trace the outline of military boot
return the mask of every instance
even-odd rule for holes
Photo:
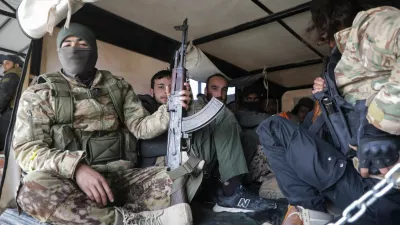
[[[185,203],[181,203],[164,209],[152,211],[146,211],[138,213],[134,213],[128,209],[130,207],[116,208],[116,219],[114,225],[176,225],[193,225],[193,220],[191,210],[189,205]]]
[[[288,210],[286,214],[283,222],[282,225],[324,225],[333,220],[334,218],[332,215],[325,213],[317,211],[306,209],[302,207],[289,205]]]

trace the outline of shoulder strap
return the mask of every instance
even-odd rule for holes
[[[327,94],[330,96],[331,100],[335,102],[335,106],[336,108],[341,107],[348,109],[353,109],[353,106],[345,100],[344,99],[339,92],[336,83],[335,73],[334,71],[341,58],[341,54],[336,46],[332,51],[331,56],[327,65],[326,71],[324,74],[324,79],[326,83],[327,87]],[[320,100],[323,98],[319,99]]]
[[[49,84],[51,89],[51,95],[54,99],[54,105],[55,117],[56,123],[61,124],[73,124],[73,114],[74,108],[73,101],[73,97],[71,93],[70,87],[67,81],[61,74],[57,73],[47,74],[41,75],[38,79],[38,83],[43,83],[42,79]]]
[[[327,88],[324,92],[321,92],[314,95],[314,97],[318,99],[318,101],[321,106],[321,111],[324,118],[332,139],[334,146],[346,155],[349,148],[349,144],[352,137],[351,130],[345,117],[344,112],[348,113],[349,111],[353,111],[354,109],[352,105],[346,101],[344,99],[340,94],[337,88],[334,70],[340,60],[341,55],[336,46],[332,51],[332,54],[326,68],[324,75],[324,77]],[[324,102],[328,105],[332,107],[333,112],[328,112],[328,110],[325,106]],[[325,98],[327,101],[323,101]]]
[[[114,107],[119,117],[121,122],[124,123],[123,102],[124,101],[123,94],[121,90],[123,87],[121,80],[119,80],[110,73],[112,72],[101,70],[101,74],[104,76],[105,82],[105,87],[107,88],[109,96],[111,97]]]

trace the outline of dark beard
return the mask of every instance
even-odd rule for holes
[[[212,94],[207,93],[207,100],[210,101],[211,101],[212,97],[213,98]],[[217,99],[223,103],[225,104],[226,102],[226,100],[224,100],[220,97],[216,97],[216,99]]]

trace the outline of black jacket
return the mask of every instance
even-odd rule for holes
[[[0,113],[2,113],[8,109],[14,107],[14,99],[15,95],[20,79],[20,69],[18,68],[14,68],[6,73],[3,78],[0,79]]]
[[[152,114],[158,110],[158,108],[162,105],[157,102],[156,101],[152,96],[148,95],[137,95],[141,102],[144,108],[151,114]]]

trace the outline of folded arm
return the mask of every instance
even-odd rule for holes
[[[50,135],[50,130],[54,116],[54,111],[45,96],[49,96],[49,91],[40,91],[36,94],[35,89],[31,88],[24,92],[20,100],[20,104],[18,109],[14,133],[13,145],[16,159],[21,168],[26,172],[38,170],[50,171],[58,173],[61,176],[67,178],[73,178],[74,172],[77,164],[85,155],[84,151],[76,151],[72,152],[68,151],[62,151],[57,149],[51,148],[53,141]]]

